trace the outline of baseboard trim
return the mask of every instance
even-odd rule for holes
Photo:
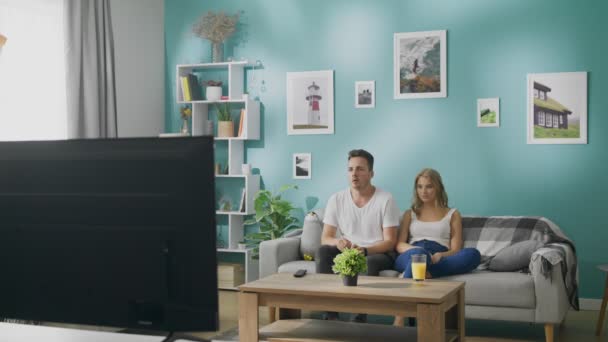
[[[600,309],[602,300],[601,299],[589,298],[579,298],[579,305],[581,310],[588,310],[599,311]]]

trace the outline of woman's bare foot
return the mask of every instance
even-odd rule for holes
[[[400,316],[395,316],[394,322],[393,324],[394,326],[403,327],[404,323],[404,317]]]

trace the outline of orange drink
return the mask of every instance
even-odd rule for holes
[[[426,255],[422,254],[418,254],[420,255],[414,255],[411,257],[411,261],[412,275],[414,280],[417,281],[423,281],[425,280],[426,270]]]

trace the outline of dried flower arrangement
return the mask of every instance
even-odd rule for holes
[[[180,109],[181,118],[184,120],[188,119],[191,116],[192,112],[191,108],[188,106],[182,106]]]
[[[223,12],[216,13],[209,11],[205,15],[201,16],[197,22],[193,26],[192,30],[194,34],[204,39],[207,39],[213,43],[221,43],[235,32],[237,23],[239,18],[239,14],[231,15],[233,16],[227,15]]]

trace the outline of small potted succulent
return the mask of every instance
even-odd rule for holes
[[[357,286],[358,274],[367,271],[367,261],[365,256],[357,249],[346,248],[333,259],[334,264],[332,267],[333,272],[341,275],[345,286]]]
[[[207,101],[217,101],[221,99],[222,93],[222,81],[209,80],[207,81],[206,82],[205,93]]]
[[[230,105],[228,102],[221,105],[216,103],[217,112],[218,120],[218,137],[234,137],[234,127],[230,111]]]

